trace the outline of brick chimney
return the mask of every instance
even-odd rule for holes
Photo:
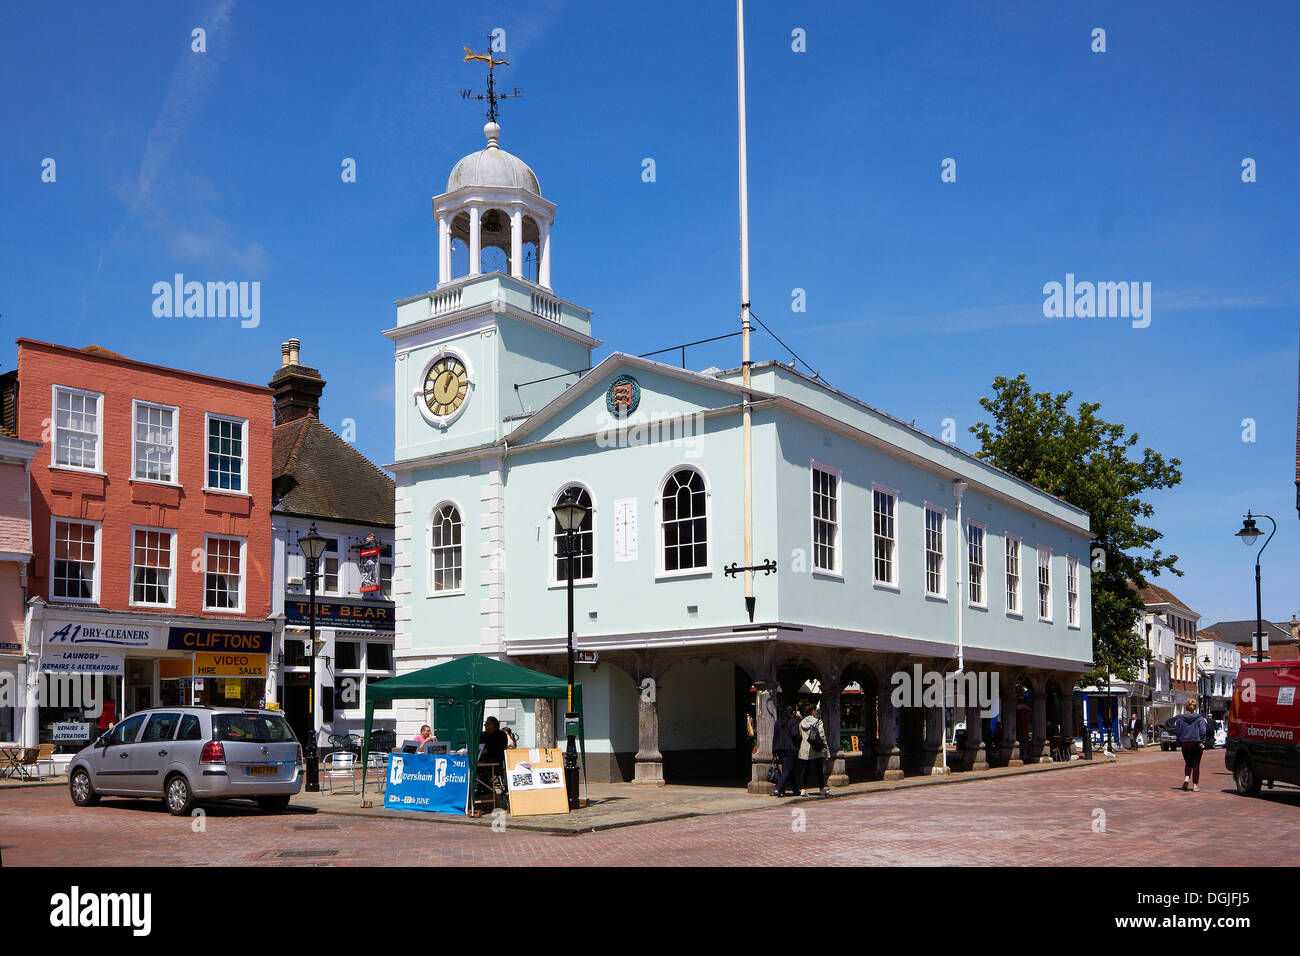
[[[302,365],[299,361],[300,342],[296,338],[282,344],[282,364],[268,384],[274,394],[275,410],[275,422],[277,426],[296,421],[308,416],[319,418],[319,399],[326,383],[317,369]]]

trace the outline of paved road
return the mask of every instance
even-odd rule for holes
[[[757,803],[766,809],[644,825],[572,837],[458,826],[432,826],[329,814],[293,813],[267,815],[235,805],[210,807],[197,833],[192,820],[170,817],[157,802],[109,799],[96,808],[75,808],[63,787],[0,791],[0,841],[5,865],[277,865],[310,862],[349,865],[515,864],[648,866],[812,864],[873,865],[1135,865],[1282,866],[1300,862],[1293,841],[1279,837],[1300,822],[1300,789],[1280,787],[1255,800],[1235,796],[1219,750],[1207,754],[1200,793],[1182,792],[1179,755],[1148,751],[1106,767],[1022,776],[783,806],[773,797]]]

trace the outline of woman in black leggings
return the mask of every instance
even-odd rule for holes
[[[1185,792],[1190,784],[1194,792],[1198,790],[1200,764],[1204,749],[1204,740],[1208,729],[1204,717],[1197,713],[1198,706],[1194,697],[1186,699],[1186,712],[1177,716],[1175,727],[1184,758],[1185,772],[1182,788]]]

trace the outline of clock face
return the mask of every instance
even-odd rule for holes
[[[466,399],[470,384],[467,371],[462,363],[454,356],[448,355],[440,358],[432,364],[425,377],[423,392],[423,401],[431,414],[440,418],[445,418],[456,413]]]

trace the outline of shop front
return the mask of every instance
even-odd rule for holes
[[[315,669],[318,693],[310,694],[310,601],[292,593],[285,596],[285,625],[279,672],[284,713],[301,741],[309,736],[314,728],[307,716],[314,711],[314,725],[320,746],[331,746],[330,738],[362,733],[364,729],[367,687],[373,682],[395,676],[393,646],[394,604],[377,600],[316,600],[315,622],[317,643]],[[396,714],[389,702],[376,711],[372,730],[396,732]]]
[[[220,621],[123,613],[91,608],[46,607],[38,603],[29,618],[26,637],[28,659],[40,661],[36,682],[29,682],[24,692],[23,742],[30,746],[53,742],[57,753],[74,753],[130,713],[166,704],[205,704],[213,706],[261,706],[266,700],[267,659],[274,635],[274,622]]]

